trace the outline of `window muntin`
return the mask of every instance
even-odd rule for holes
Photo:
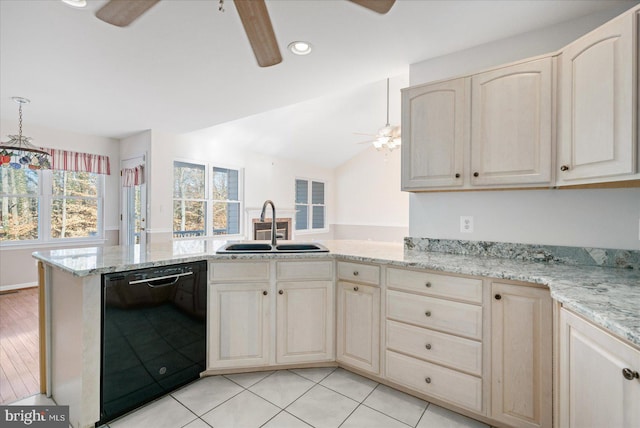
[[[204,165],[193,164],[184,162],[174,162],[174,180],[173,184],[174,192],[173,215],[173,236],[179,238],[204,236],[206,232],[206,170]]]
[[[213,167],[213,178],[212,182],[213,198],[213,235],[235,235],[240,233],[240,194],[239,171],[233,169]]]
[[[13,244],[24,242],[48,242],[54,240],[92,238],[102,238],[102,175],[93,173],[52,170],[37,171],[24,169],[0,168],[0,241]]]
[[[307,231],[325,229],[326,225],[325,182],[303,179],[296,179],[295,186],[296,231]]]

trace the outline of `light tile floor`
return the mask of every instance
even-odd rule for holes
[[[485,424],[413,397],[340,368],[313,368],[207,377],[196,381],[131,413],[109,423],[107,428],[299,428],[489,428]],[[54,404],[51,400],[41,396],[34,396],[11,404],[16,405]]]

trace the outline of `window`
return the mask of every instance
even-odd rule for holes
[[[174,238],[189,238],[196,237],[237,235],[241,233],[241,170],[214,166],[210,167],[200,164],[175,161],[174,166],[174,187],[173,230]]]
[[[74,239],[102,237],[102,175],[86,172],[77,172],[54,170],[37,171],[25,169],[0,168],[0,242],[19,242],[23,241],[44,242],[69,238]]]
[[[325,229],[326,225],[325,187],[324,182],[301,179],[296,179],[295,186],[296,229],[297,231]]]

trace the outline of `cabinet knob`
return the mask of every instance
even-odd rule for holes
[[[431,379],[430,377],[426,377],[425,380],[426,383],[429,384],[431,383]]]
[[[426,311],[425,314],[428,318],[429,317],[431,316],[431,311]]]
[[[628,368],[623,368],[622,371],[623,377],[628,380],[631,380],[640,378],[640,374],[638,372]]]
[[[359,272],[358,271],[354,271],[353,274],[354,276],[358,276],[359,274]]]
[[[432,284],[430,283],[432,282],[426,282],[425,286],[428,288],[430,288]]]
[[[284,291],[283,290],[279,290],[278,292],[280,295],[284,294]]]
[[[430,344],[426,344],[425,347],[427,350],[431,350],[432,345]]]
[[[473,175],[475,177],[479,177],[479,173],[478,172],[474,172]]]
[[[265,292],[264,290],[262,294],[266,296],[267,294],[268,296],[268,293],[265,289]]]
[[[456,173],[455,176],[455,178],[460,178],[461,175],[458,173]]]
[[[501,300],[502,296],[499,294],[497,294],[493,297],[497,300]]]
[[[358,285],[357,287],[356,285],[353,289],[354,291],[358,291],[359,289]]]
[[[562,165],[560,168],[561,171],[567,171],[569,170],[569,166],[567,165]]]

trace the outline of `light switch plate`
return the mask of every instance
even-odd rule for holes
[[[463,233],[472,233],[474,230],[474,226],[473,217],[471,216],[460,216],[460,232]]]

